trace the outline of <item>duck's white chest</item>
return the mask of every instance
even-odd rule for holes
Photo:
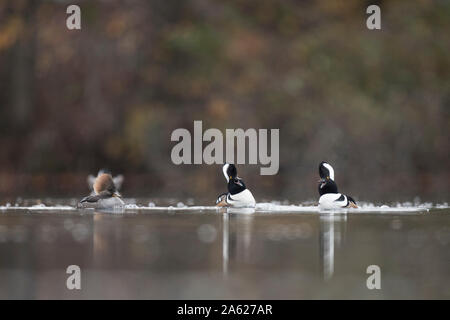
[[[340,193],[329,193],[322,195],[319,199],[319,208],[327,210],[343,208],[347,206],[348,201],[346,196]]]
[[[245,189],[245,190],[239,193],[234,195],[229,194],[228,193],[226,202],[230,205],[234,207],[255,207],[256,203],[256,202],[251,192],[247,189]]]

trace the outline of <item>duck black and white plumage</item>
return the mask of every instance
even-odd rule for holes
[[[117,191],[113,178],[110,173],[100,173],[96,178],[93,184],[93,196],[92,194],[82,199],[78,204],[78,208],[111,209],[125,206],[124,203],[120,195]]]
[[[337,185],[334,180],[334,170],[332,166],[326,162],[321,162],[319,165],[319,174],[321,179],[319,181],[318,189],[320,196],[319,201],[319,205],[320,209],[325,209],[327,210],[345,208],[357,208],[356,202],[352,197],[339,193]]]
[[[225,163],[222,169],[225,177],[227,181],[228,192],[220,195],[216,202],[216,206],[223,207],[255,207],[256,202],[251,192],[246,187],[242,179],[237,176],[237,171],[236,167],[232,164]]]

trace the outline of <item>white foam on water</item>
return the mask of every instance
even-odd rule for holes
[[[448,203],[446,202],[441,204],[436,204],[435,207],[437,209],[446,209],[450,208]]]
[[[143,206],[139,206],[135,204],[127,204],[129,205],[125,205],[125,209],[128,210],[137,210],[158,211],[202,211],[206,210],[215,211],[219,210],[221,208],[214,206],[178,206],[180,205],[174,206]]]
[[[300,205],[281,205],[274,203],[259,203],[256,207],[256,212],[264,212],[275,213],[279,212],[312,213],[356,213],[393,213],[426,212],[434,206],[426,204],[415,206],[397,204],[394,206],[383,205],[379,206],[369,203],[360,203],[358,208],[345,208],[334,210],[321,210],[318,206],[306,205],[298,204]]]
[[[282,202],[277,201],[257,203],[255,208],[222,208],[214,206],[189,206],[179,201],[176,206],[158,206],[152,202],[146,206],[142,206],[134,204],[126,204],[123,209],[124,212],[129,211],[152,211],[156,212],[161,211],[177,212],[182,211],[204,211],[238,213],[246,214],[257,213],[327,213],[399,213],[426,212],[432,209],[446,209],[450,208],[447,202],[439,204],[410,202],[399,203],[388,205],[376,205],[371,203],[361,202],[358,203],[359,208],[354,209],[347,208],[336,210],[322,210],[316,205],[311,205],[311,203],[299,204],[287,204],[287,200]],[[0,211],[19,210],[42,211],[74,211],[79,210],[75,207],[64,205],[48,206],[41,204],[30,206],[22,206],[7,204],[0,207]]]
[[[385,213],[426,212],[435,207],[430,203],[426,203],[418,205],[414,205],[411,203],[396,204],[391,206],[385,205],[378,206],[370,203],[361,203],[358,208],[355,209],[345,208],[337,210],[322,210],[316,205],[304,204],[292,205],[280,204],[280,202],[275,201],[271,202],[257,203],[255,208],[221,208],[213,206],[140,206],[133,204],[124,206],[126,210],[164,211],[218,211],[222,212],[225,210],[230,213],[240,213],[244,214],[255,213],[317,213],[321,212],[340,213]],[[448,208],[441,205],[437,208]]]
[[[269,202],[265,203],[257,203],[256,206],[256,211],[259,212],[299,212],[297,213],[306,212],[304,213],[318,212],[319,210],[317,206],[305,205],[283,205],[278,203],[280,202]]]
[[[75,207],[62,205],[51,206],[47,206],[43,204],[41,204],[30,206],[12,206],[8,204],[4,206],[0,206],[0,210],[4,211],[11,210],[25,210],[46,211],[68,211],[77,210]]]

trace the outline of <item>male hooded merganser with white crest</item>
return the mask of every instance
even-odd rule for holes
[[[121,196],[118,192],[112,176],[108,173],[100,173],[96,178],[93,184],[94,195],[91,195],[84,198],[78,203],[78,208],[110,209],[124,206],[124,202],[121,198]]]
[[[237,171],[236,167],[232,164],[225,163],[222,168],[223,172],[228,184],[228,192],[220,195],[216,202],[216,206],[223,207],[255,207],[256,203],[254,198],[251,192],[246,187],[242,179],[237,176]]]
[[[319,207],[322,209],[327,209],[352,208],[358,208],[355,201],[352,197],[339,193],[337,185],[334,180],[334,170],[332,166],[326,162],[322,161],[319,165],[319,174],[321,179],[319,181],[318,190],[320,195],[319,202]]]
[[[97,178],[103,174],[110,174],[112,177],[112,174],[110,170],[102,168],[98,171],[97,176],[92,175],[88,175],[87,180],[88,185],[90,190],[92,190],[91,195],[95,195],[95,193],[93,189],[93,186]],[[116,189],[118,191],[120,190],[124,179],[123,175],[118,175],[112,178]]]

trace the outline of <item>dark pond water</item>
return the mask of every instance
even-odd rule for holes
[[[0,298],[57,299],[100,298],[177,299],[359,299],[450,298],[450,212],[448,208],[412,211],[376,212],[323,213],[317,212],[289,212],[288,208],[281,212],[258,212],[251,214],[228,213],[211,210],[130,210],[120,213],[68,210],[9,209],[3,208],[0,212]],[[81,290],[69,290],[66,286],[67,275],[66,270],[69,265],[78,265],[81,271]],[[369,290],[366,284],[369,275],[366,271],[369,265],[379,266],[381,273],[381,289]]]

